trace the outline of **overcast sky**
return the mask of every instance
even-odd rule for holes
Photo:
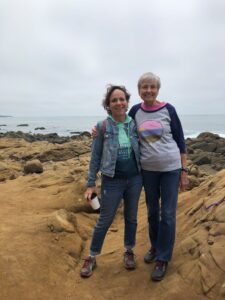
[[[100,103],[108,83],[125,85],[132,94],[130,106],[140,101],[137,91],[137,80],[141,74],[150,71],[160,76],[162,83],[159,99],[174,104],[179,114],[225,114],[225,0],[137,0],[62,0],[0,0],[0,115],[27,116],[100,115],[105,115]]]

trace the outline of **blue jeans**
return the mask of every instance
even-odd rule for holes
[[[180,176],[180,169],[167,172],[163,172],[151,171],[142,170],[143,178],[143,183],[145,191],[146,197],[146,201],[148,213],[149,235],[152,247],[156,250],[156,256],[157,260],[167,261],[171,260],[175,240],[176,222],[176,211],[178,195]]]
[[[100,215],[98,220],[95,226],[92,238],[90,249],[90,253],[93,255],[100,254],[104,240],[107,232],[109,228],[113,221],[122,198],[124,199],[124,220],[125,224],[124,237],[124,244],[127,249],[132,249],[135,245],[136,238],[137,220],[137,214],[139,197],[141,192],[142,186],[142,178],[141,173],[128,179],[116,178],[112,178],[102,175],[101,196],[101,204]]]

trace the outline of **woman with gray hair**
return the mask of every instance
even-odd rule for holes
[[[151,249],[145,254],[144,261],[147,263],[156,262],[155,267],[151,275],[152,280],[157,281],[162,280],[166,273],[168,263],[171,259],[175,240],[176,216],[176,211],[179,187],[184,190],[188,184],[186,160],[186,147],[182,127],[174,107],[169,103],[160,101],[157,99],[161,83],[160,78],[154,74],[149,72],[142,75],[138,81],[138,91],[143,102],[133,106],[128,114],[135,120],[140,138],[140,159],[148,213],[149,235],[151,245]]]

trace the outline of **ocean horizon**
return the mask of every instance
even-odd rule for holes
[[[99,121],[103,120],[107,116],[71,116],[31,117],[25,116],[27,117],[0,116],[0,133],[4,133],[10,131],[21,131],[27,133],[39,133],[43,134],[56,133],[60,136],[70,136],[80,132],[86,131],[90,132],[93,126]],[[222,137],[225,137],[225,114],[219,115],[179,115],[183,127],[185,138],[194,138],[198,136],[201,132],[210,132],[218,134]],[[18,126],[22,124],[26,124],[28,126]],[[45,128],[43,130],[39,129],[41,127]]]

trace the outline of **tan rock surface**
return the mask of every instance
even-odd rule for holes
[[[223,197],[225,188],[225,169],[190,191],[180,194],[177,217],[177,237],[173,260],[170,264],[165,280],[159,283],[150,282],[150,275],[153,265],[146,265],[143,261],[144,254],[148,248],[146,209],[143,194],[139,206],[139,220],[136,251],[138,267],[135,271],[128,272],[123,266],[123,224],[122,207],[118,213],[116,219],[107,235],[101,256],[97,260],[98,266],[92,277],[86,280],[80,278],[79,271],[83,257],[87,255],[92,231],[98,215],[94,213],[83,198],[83,193],[85,189],[85,179],[89,156],[87,152],[90,143],[86,139],[83,146],[82,141],[75,141],[61,145],[56,145],[45,142],[36,142],[31,144],[20,140],[12,139],[0,139],[0,166],[2,171],[9,169],[16,170],[16,179],[0,182],[0,200],[1,204],[0,217],[0,300],[49,300],[96,299],[100,300],[115,299],[139,299],[194,300],[213,299],[222,300],[225,296],[225,254],[224,214],[225,202],[207,209],[205,208]],[[37,158],[48,151],[64,148],[60,159],[42,161],[44,172],[40,174],[29,174],[24,176],[23,167],[26,161]]]

